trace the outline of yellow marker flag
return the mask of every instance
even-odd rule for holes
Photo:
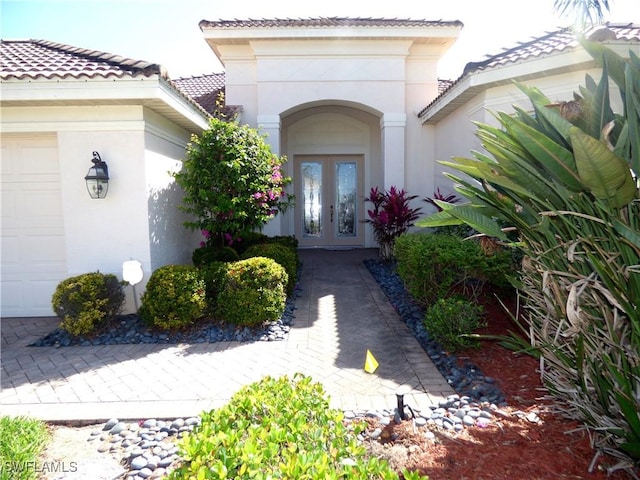
[[[369,373],[374,373],[378,366],[379,365],[377,361],[373,355],[370,351],[371,350],[367,350],[366,355],[365,363],[364,366],[364,370]]]

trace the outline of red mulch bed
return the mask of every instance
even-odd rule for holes
[[[459,434],[436,433],[436,440],[426,440],[423,433],[414,433],[411,422],[404,422],[400,425],[391,424],[382,437],[389,440],[395,433],[398,438],[374,449],[374,453],[386,457],[399,472],[403,466],[429,476],[431,480],[510,480],[561,479],[628,480],[633,477],[627,472],[619,470],[611,474],[606,473],[607,467],[617,464],[616,459],[600,456],[592,472],[588,471],[594,455],[587,432],[576,428],[580,426],[552,412],[552,406],[540,381],[539,362],[532,357],[507,350],[494,341],[483,341],[480,348],[455,353],[461,361],[467,359],[480,368],[484,375],[496,378],[506,397],[508,406],[500,408],[492,422],[485,428],[472,427]],[[483,301],[489,326],[479,333],[504,334],[515,328],[496,298]],[[525,417],[533,411],[540,420],[534,424]],[[524,412],[517,417],[514,412]]]

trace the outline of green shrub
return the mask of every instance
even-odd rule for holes
[[[227,268],[227,262],[219,261],[215,261],[199,267],[203,279],[205,284],[207,307],[209,311],[214,312],[218,303],[218,298],[220,293],[225,285]]]
[[[475,304],[466,299],[458,297],[450,297],[439,299],[427,309],[424,321],[424,326],[431,336],[443,347],[451,352],[461,349],[471,347],[477,347],[479,344],[478,340],[469,335],[486,324],[482,321],[483,307]]]
[[[239,234],[240,240],[233,243],[233,248],[242,256],[248,248],[259,244],[272,243],[280,244],[290,248],[296,252],[297,252],[299,242],[293,235],[289,236],[268,236],[260,232],[247,232]]]
[[[114,275],[96,272],[83,274],[66,279],[59,283],[52,297],[52,307],[57,316],[62,319],[60,327],[73,335],[85,335],[91,333],[98,327],[119,314],[125,301],[123,285]]]
[[[14,417],[2,416],[0,420],[0,480],[35,480],[37,476],[37,462],[50,436],[46,426],[42,421],[25,417]]]
[[[297,280],[298,259],[297,252],[289,247],[281,243],[274,242],[268,243],[257,244],[250,247],[242,254],[242,259],[260,256],[273,259],[285,269],[288,279],[285,290],[287,294],[291,294],[295,287]]]
[[[180,329],[193,324],[196,320],[204,315],[206,306],[206,287],[201,273],[196,267],[189,265],[167,265],[153,271],[141,300],[142,304],[139,314],[142,320],[149,325],[164,329]]]
[[[234,242],[234,247],[237,252],[241,255],[249,248],[257,244],[266,243],[270,237],[260,232],[251,232],[244,232],[239,234],[239,239]]]
[[[498,251],[489,255],[485,254],[479,243],[474,240],[465,240],[457,236],[440,234],[413,233],[400,236],[395,242],[395,256],[397,260],[397,272],[404,282],[407,289],[418,302],[429,305],[439,298],[443,298],[455,293],[460,293],[474,300],[482,286],[487,282],[502,286],[506,285],[508,276],[512,271],[511,254],[508,250]]]
[[[274,260],[264,257],[254,257],[227,264],[224,287],[218,296],[218,304],[216,310],[216,315],[226,322],[239,325],[254,326],[279,319],[284,311],[286,298],[285,288],[288,278],[285,269]]]
[[[211,245],[205,245],[194,250],[192,257],[192,261],[195,266],[202,266],[214,262],[228,262],[237,261],[239,257],[238,253],[233,248],[228,246],[222,247]]]
[[[330,408],[321,384],[312,382],[311,378],[297,373],[292,379],[268,377],[244,387],[233,396],[228,404],[219,409],[202,413],[202,423],[180,441],[181,455],[186,461],[170,474],[170,479],[184,479],[188,478],[209,479],[233,478],[240,480],[255,478],[260,479],[336,479],[340,478],[365,479],[398,479],[386,461],[367,457],[364,446],[359,443],[356,436],[364,426],[357,424],[351,432],[343,422],[343,412]],[[409,473],[409,478],[424,478]]]

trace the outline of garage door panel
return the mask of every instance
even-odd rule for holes
[[[46,176],[58,176],[59,170],[57,159],[57,150],[54,157],[50,147],[42,146],[40,147],[24,147],[21,149],[22,155],[22,160],[20,163],[20,172],[23,177],[23,181],[29,181],[29,178],[35,176],[41,180]]]
[[[18,316],[48,316],[52,314],[50,303],[55,288],[67,275],[62,200],[57,149],[55,136],[44,136],[40,138],[16,137],[2,135],[2,177],[0,184],[2,207],[1,257],[2,265],[2,287],[0,313],[3,317]]]
[[[0,245],[1,252],[2,270],[3,274],[16,268],[19,267],[20,261],[20,239],[19,235],[11,235],[3,233]]]
[[[0,200],[2,203],[0,209],[3,230],[7,228],[16,226],[19,220],[16,197],[16,188],[3,182],[2,186],[2,190],[0,193]]]
[[[1,296],[3,312],[7,310],[14,311],[19,311],[24,307],[23,294],[23,282],[18,280],[10,281],[3,281],[1,283]]]
[[[20,270],[37,273],[41,271],[42,267],[49,265],[53,266],[56,270],[63,269],[66,264],[65,245],[65,238],[56,229],[49,232],[45,229],[40,229],[33,233],[23,231],[15,234],[3,233],[1,245],[3,273]]]
[[[32,226],[47,227],[56,226],[60,227],[62,224],[62,203],[59,189],[53,189],[51,185],[45,185],[50,188],[43,190],[35,190],[28,188],[24,189],[21,203],[20,214],[21,221],[24,226]]]

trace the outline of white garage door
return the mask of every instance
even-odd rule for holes
[[[66,261],[59,164],[55,136],[27,137],[23,136],[3,135],[1,139],[1,178],[0,182],[1,204],[1,293],[0,316],[7,317],[52,316],[53,312],[51,306],[51,297],[58,283],[66,277]]]

